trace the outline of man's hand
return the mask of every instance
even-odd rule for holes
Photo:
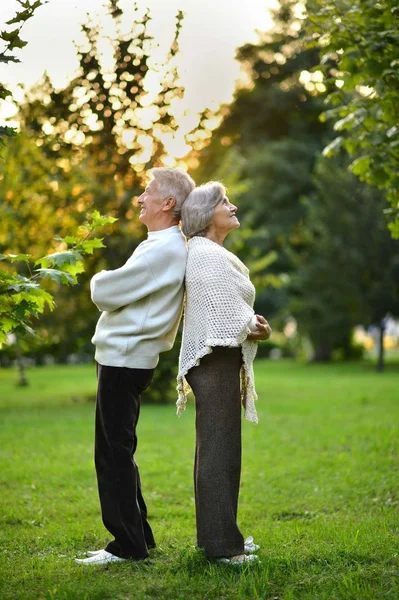
[[[265,318],[261,315],[255,315],[257,319],[257,332],[251,332],[247,337],[248,340],[256,341],[260,341],[269,339],[271,335],[272,330],[269,324]]]

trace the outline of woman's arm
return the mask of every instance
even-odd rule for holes
[[[247,337],[248,340],[256,341],[260,341],[269,339],[271,335],[272,330],[269,324],[265,318],[261,315],[255,315],[257,322],[256,326],[258,331],[251,332]]]

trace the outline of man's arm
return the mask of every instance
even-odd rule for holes
[[[90,281],[91,297],[92,300],[101,311],[114,311],[122,307],[141,299],[157,290],[162,286],[162,282],[155,279],[146,259],[142,254],[119,268],[114,270],[98,272]]]

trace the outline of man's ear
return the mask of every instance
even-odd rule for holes
[[[172,197],[167,197],[164,201],[164,205],[162,209],[164,211],[168,211],[173,210],[176,204],[176,200],[175,198],[171,196]]]

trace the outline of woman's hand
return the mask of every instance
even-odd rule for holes
[[[249,333],[247,337],[248,340],[256,341],[260,341],[269,339],[271,335],[272,330],[269,324],[265,318],[261,315],[255,315],[257,319],[257,331]]]

